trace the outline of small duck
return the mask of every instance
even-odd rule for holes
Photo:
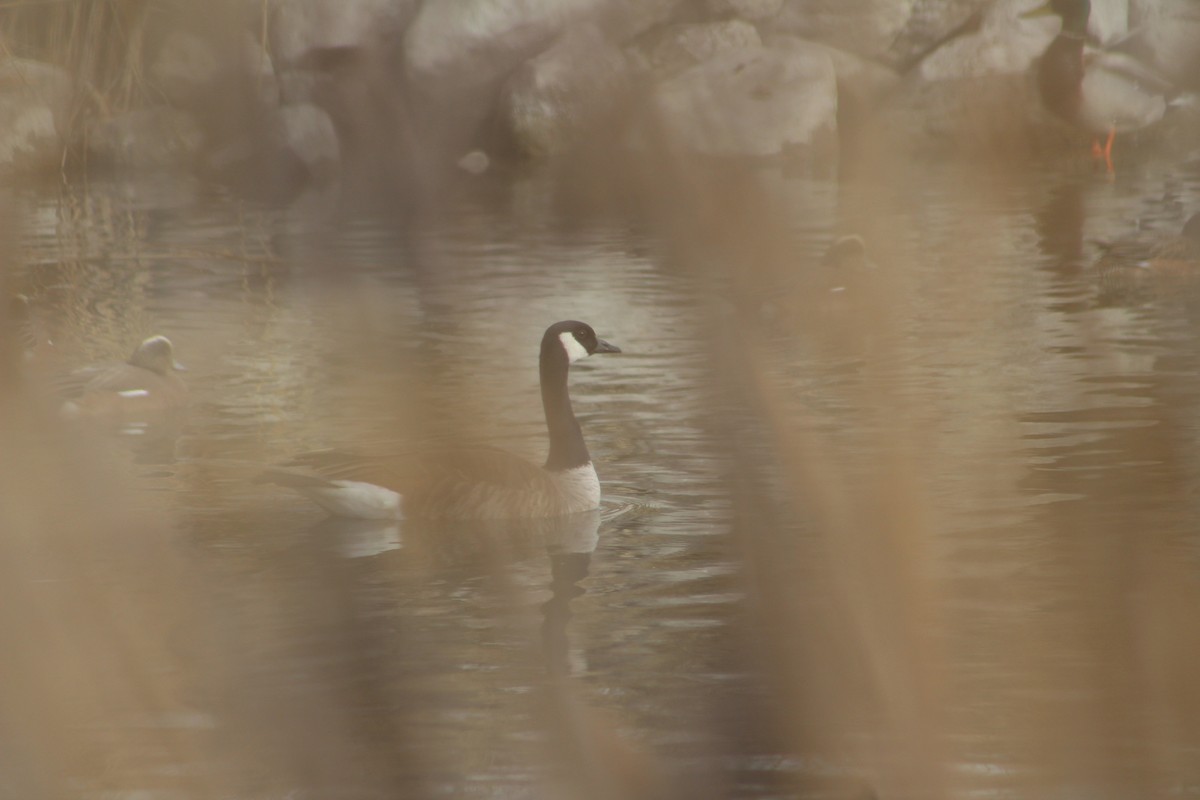
[[[877,268],[868,251],[864,238],[856,233],[839,237],[831,243],[818,260],[780,282],[752,296],[757,317],[761,322],[777,327],[786,322],[810,314],[828,295],[855,294],[854,289],[863,285]]]
[[[821,260],[822,265],[835,270],[835,281],[837,285],[830,287],[829,292],[845,292],[847,281],[851,281],[865,272],[876,269],[876,265],[870,257],[864,239],[855,233],[838,237],[826,251]]]
[[[159,414],[182,408],[188,401],[187,386],[176,373],[187,369],[175,360],[172,343],[166,336],[154,335],[142,341],[126,362],[85,367],[71,373],[64,382],[64,394],[71,398],[62,406],[64,415],[70,417],[103,417]]]
[[[1058,15],[1062,20],[1062,28],[1040,58],[1037,67],[1037,78],[1040,95],[1046,107],[1064,120],[1098,137],[1104,134],[1107,138],[1103,146],[1094,138],[1092,148],[1093,156],[1104,161],[1109,174],[1113,174],[1112,145],[1116,134],[1143,129],[1159,121],[1166,111],[1170,84],[1137,59],[1119,52],[1100,50],[1085,50],[1088,20],[1091,12],[1091,0],[1049,0],[1044,5],[1025,13],[1023,17]]]
[[[1162,273],[1188,272],[1200,268],[1200,211],[1191,215],[1184,225],[1180,235],[1170,235],[1151,238],[1142,237],[1121,239],[1110,242],[1094,241],[1102,253],[1096,267],[1104,269],[1136,268]]]

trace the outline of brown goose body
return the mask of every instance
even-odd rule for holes
[[[569,363],[595,353],[620,352],[618,348],[603,341],[583,322],[563,321],[549,327],[543,336],[539,361],[542,399],[551,445],[546,463],[542,467],[502,450],[488,447],[439,449],[395,456],[361,456],[335,451],[322,451],[302,455],[285,466],[267,471],[265,479],[294,488],[334,515],[361,518],[416,518],[442,520],[542,518],[592,510],[598,507],[601,487],[568,396],[567,379]]]
[[[599,482],[587,480],[586,472],[596,475],[590,463],[577,469],[585,473],[582,480],[570,481],[511,453],[495,448],[447,448],[420,451],[405,457],[367,456],[332,450],[306,453],[267,474],[271,481],[294,488],[334,515],[364,518],[417,518],[435,520],[538,518],[563,515],[594,509],[598,501]],[[572,491],[572,487],[595,483],[596,493]]]

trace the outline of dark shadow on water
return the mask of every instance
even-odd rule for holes
[[[597,546],[601,512],[594,511],[555,520],[552,535],[547,538],[546,547],[551,569],[551,598],[542,604],[543,622],[541,630],[543,654],[548,673],[556,677],[572,674],[568,628],[572,616],[571,601],[587,592],[578,583],[588,577],[592,554]]]
[[[1051,259],[1051,269],[1065,278],[1078,272],[1084,252],[1083,235],[1083,226],[1086,219],[1086,210],[1084,206],[1084,184],[1078,180],[1069,180],[1051,189],[1048,198],[1036,212],[1035,217],[1040,251]]]

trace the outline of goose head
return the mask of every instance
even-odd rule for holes
[[[173,371],[186,371],[185,367],[174,359],[173,352],[173,346],[167,337],[160,335],[155,335],[144,340],[137,348],[128,361],[130,365],[148,370],[164,376]]]
[[[544,358],[557,350],[565,355],[568,364],[597,353],[621,353],[620,348],[599,338],[588,324],[573,320],[559,321],[547,328],[542,341],[542,353]]]

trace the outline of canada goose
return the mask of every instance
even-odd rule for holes
[[[188,401],[188,388],[176,373],[186,368],[174,359],[173,347],[168,337],[157,335],[144,339],[126,362],[85,367],[70,373],[62,383],[63,393],[71,397],[63,407],[63,413],[68,416],[101,416],[164,412],[183,407]]]
[[[495,448],[451,448],[396,458],[386,457],[366,458],[328,451],[307,454],[292,461],[288,466],[267,471],[263,479],[294,488],[334,515],[370,519],[413,518],[453,520],[513,519],[549,517],[596,509],[600,500],[600,484],[569,397],[567,379],[570,364],[591,354],[621,352],[619,348],[598,338],[592,328],[583,322],[567,320],[547,327],[541,342],[539,364],[542,402],[549,434],[549,454],[543,467]]]
[[[1040,58],[1037,69],[1038,88],[1045,106],[1064,120],[1096,136],[1107,135],[1105,145],[1093,141],[1093,155],[1104,160],[1109,173],[1113,171],[1111,152],[1115,134],[1143,129],[1159,121],[1166,111],[1169,83],[1135,58],[1121,52],[1084,49],[1091,6],[1090,0],[1049,0],[1045,4],[1022,15],[1029,17],[1055,14],[1062,18],[1061,30]]]

